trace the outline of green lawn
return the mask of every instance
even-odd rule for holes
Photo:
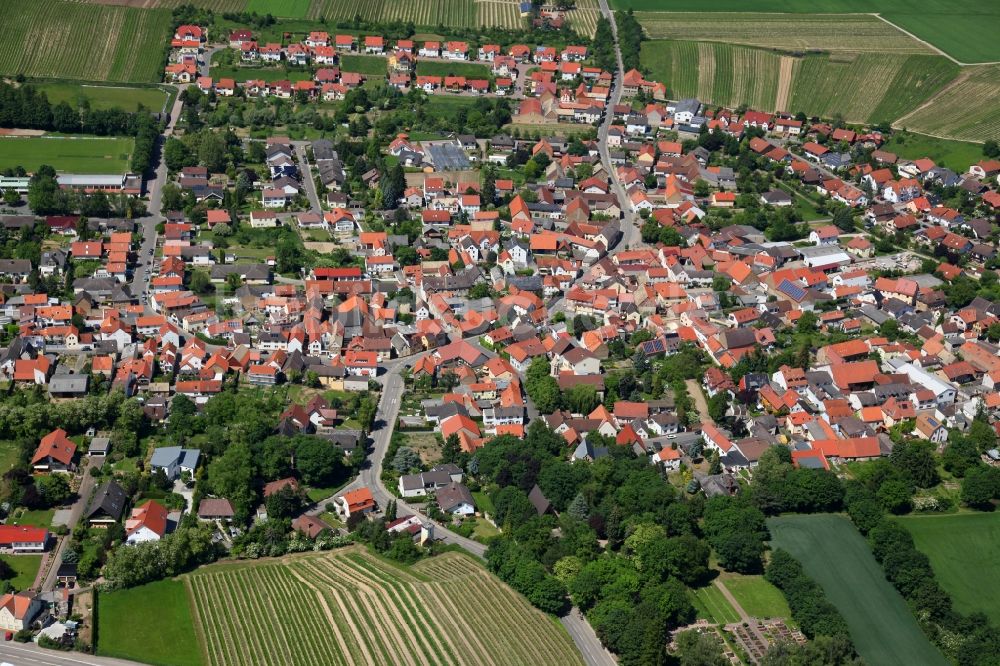
[[[355,72],[363,74],[367,76],[385,76],[387,72],[387,59],[380,56],[350,55],[340,55],[340,67],[343,72]]]
[[[312,72],[305,70],[289,70],[282,67],[254,67],[220,66],[211,68],[211,75],[217,80],[223,78],[232,78],[238,82],[250,80],[262,80],[268,82],[287,80],[291,81],[308,80],[312,78]]]
[[[1000,622],[1000,513],[963,513],[940,516],[910,516],[899,519],[913,536],[917,549],[929,557],[937,579],[943,588],[952,595],[956,609],[962,613],[984,612],[995,622]]]
[[[141,105],[152,111],[161,111],[168,94],[164,89],[150,87],[133,87],[67,82],[54,82],[34,83],[30,84],[39,91],[45,93],[50,103],[55,104],[65,101],[75,108],[85,99],[92,109],[122,108],[129,111],[134,111]]]
[[[249,0],[246,9],[247,12],[255,12],[263,16],[269,14],[280,17],[297,18],[305,18],[309,10],[310,4],[310,0]]]
[[[25,511],[11,520],[12,524],[41,527],[50,527],[54,514],[54,509],[48,509],[44,510]]]
[[[100,593],[97,598],[98,636],[97,653],[101,655],[135,660],[160,666],[201,666],[203,659],[196,636],[188,593],[183,582],[175,580],[163,580],[142,586],[110,593]]]
[[[815,515],[789,515],[769,519],[768,524],[772,537],[772,547],[784,549],[800,560],[806,573],[822,586],[828,598],[843,614],[858,652],[867,663],[883,666],[922,664],[943,666],[948,663],[922,632],[904,599],[885,579],[884,572],[872,554],[865,540],[846,517],[819,513]]]
[[[22,166],[29,172],[34,172],[43,164],[52,165],[57,171],[78,174],[123,174],[129,169],[129,158],[134,145],[132,138],[61,137],[2,137],[0,141],[0,170]]]
[[[492,516],[495,512],[495,508],[491,499],[488,493],[481,491],[472,493],[477,510],[481,512]]]
[[[0,475],[13,468],[18,461],[20,455],[19,448],[15,442],[7,440],[0,443]]]
[[[0,558],[14,569],[16,575],[10,581],[15,591],[21,591],[27,589],[33,585],[41,563],[43,555],[32,555],[10,555]]]
[[[783,594],[775,587],[760,576],[725,573],[720,580],[748,615],[759,618],[783,618],[790,619],[791,613]]]
[[[481,78],[486,79],[490,78],[490,70],[485,65],[467,62],[453,62],[419,61],[416,68],[416,75],[437,76],[464,76],[468,78]]]
[[[740,617],[719,589],[715,585],[711,585],[691,591],[692,602],[697,612],[699,618],[703,618],[717,624],[728,624],[738,622]]]
[[[894,153],[903,158],[910,159],[931,158],[936,164],[949,168],[958,173],[963,173],[972,165],[985,158],[980,144],[938,138],[906,132],[898,132],[893,134],[890,140],[883,145],[882,149]]]
[[[312,502],[318,502],[331,497],[347,484],[348,479],[343,483],[334,486],[318,488],[314,487],[309,487],[307,490],[307,495]]]

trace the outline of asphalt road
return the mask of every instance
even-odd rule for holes
[[[0,662],[5,662],[17,666],[140,666],[138,662],[84,654],[76,652],[62,652],[40,648],[32,643],[24,644],[9,642],[0,642]]]

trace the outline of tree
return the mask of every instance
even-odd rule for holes
[[[703,632],[696,630],[689,630],[679,633],[676,637],[678,661],[678,666],[729,666],[730,662],[724,655],[722,650],[723,644],[716,636],[715,632]]]
[[[902,442],[895,444],[889,459],[892,464],[903,472],[917,487],[926,488],[934,486],[939,482],[939,476],[937,472],[937,461],[932,451],[933,444],[929,442],[915,442]]]
[[[1000,145],[995,139],[990,139],[985,141],[982,148],[984,156],[991,158],[996,158],[1000,157]]]
[[[567,510],[570,516],[578,520],[584,521],[588,518],[590,511],[589,506],[582,492],[578,492],[569,506]]]
[[[600,403],[596,389],[593,385],[585,384],[578,384],[565,391],[563,398],[566,406],[571,412],[586,415],[593,411]]]
[[[959,477],[963,477],[968,469],[980,464],[980,453],[971,437],[964,436],[956,431],[952,436],[941,457],[942,465],[947,472]],[[987,425],[987,429],[992,433],[992,428]]]
[[[278,491],[271,494],[265,500],[265,504],[269,520],[277,520],[291,518],[296,515],[302,510],[304,502],[302,495],[290,486],[285,486]]]
[[[300,472],[304,481],[308,484],[321,487],[333,485],[337,481],[345,474],[346,470],[341,452],[329,442],[319,437],[301,436],[295,438],[295,461],[296,467]]]
[[[257,502],[257,494],[254,489],[254,475],[253,455],[249,445],[243,442],[237,442],[229,446],[222,455],[217,457],[208,465],[207,474],[210,489],[219,496],[228,498],[233,505],[236,517],[239,522],[246,522]]]
[[[844,232],[853,232],[855,229],[855,223],[851,212],[849,208],[845,206],[837,206],[833,212],[832,217],[832,223],[839,229]]]
[[[199,271],[192,271],[189,283],[190,290],[197,294],[203,295],[212,292],[215,288],[207,274],[203,271]]]
[[[200,163],[207,168],[209,172],[220,172],[225,170],[226,165],[228,158],[227,146],[225,137],[221,134],[209,131],[201,132],[200,143],[198,149],[198,158]]]
[[[21,200],[21,196],[14,188],[9,188],[3,191],[3,199],[5,204],[9,206],[15,206],[19,204]]]
[[[984,510],[990,510],[994,509],[993,500],[1000,496],[1000,470],[985,465],[979,464],[968,469],[961,485],[961,501],[972,508]]]
[[[907,483],[898,479],[890,479],[881,484],[877,492],[877,497],[879,501],[886,510],[895,514],[901,514],[906,513],[912,508],[911,497],[911,490]]]
[[[35,481],[35,486],[44,506],[49,507],[60,505],[66,502],[73,494],[68,483],[63,475],[59,474],[52,474],[50,475],[37,477]]]
[[[402,197],[406,187],[405,176],[402,166],[398,163],[393,165],[380,181],[380,188],[383,206],[388,209],[396,209],[399,203],[398,200]]]
[[[459,439],[456,434],[452,434],[445,440],[442,448],[441,461],[445,463],[454,463],[460,459],[462,452]]]
[[[419,455],[409,447],[403,446],[398,448],[391,462],[392,469],[401,474],[406,474],[421,467],[421,460]]]

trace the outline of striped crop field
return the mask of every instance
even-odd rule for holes
[[[1000,84],[1000,65],[965,68],[954,84],[944,89],[924,106],[897,120],[896,125],[915,131],[937,136],[971,141],[1000,140]]]
[[[485,27],[496,27],[510,29],[517,29],[524,28],[526,24],[526,18],[521,17],[517,0],[476,0],[478,25]]]
[[[312,0],[308,13],[309,18],[317,19],[321,17],[327,21],[351,20],[358,15],[364,20],[374,22],[403,21],[422,26],[436,26],[440,24],[450,27],[464,28],[478,26],[478,3],[474,0],[413,0],[404,2],[397,0]]]
[[[824,117],[842,116],[846,121],[857,122],[891,120],[928,99],[957,73],[957,68],[941,57],[927,56],[907,56],[867,53],[845,58],[814,56],[804,58],[797,69],[792,86],[790,109]]]
[[[773,110],[778,91],[780,56],[773,52],[741,46],[706,42],[652,41],[644,42],[641,54],[642,65],[652,71],[651,77],[666,84],[671,97],[696,97],[710,103],[732,106],[743,104],[762,110]]]
[[[595,34],[598,20],[601,16],[600,6],[598,0],[577,0],[574,9],[567,14],[570,27],[582,36],[591,37]]]
[[[654,39],[664,39],[721,42],[796,51],[811,50],[892,53],[932,53],[929,48],[888,23],[870,15],[814,15],[704,12],[696,13],[640,12],[635,15],[648,35]]]
[[[696,97],[705,102],[733,107],[743,105],[763,111],[778,110],[830,118],[838,115],[851,122],[891,122],[912,111],[944,89],[959,73],[961,68],[942,56],[913,54],[839,53],[794,57],[767,49],[707,42],[654,40],[642,43],[641,62],[653,79],[664,82],[673,98]],[[984,75],[981,114],[990,115],[985,90],[991,86],[992,77]]]
[[[218,12],[238,12],[246,10],[248,0],[76,0],[76,1],[96,4],[119,5],[145,9],[158,8],[167,8],[172,9],[176,7],[189,4],[197,7],[209,9]]]
[[[6,2],[0,26],[0,74],[71,78],[94,81],[156,81],[160,76],[164,50],[170,27],[170,12],[165,9],[139,9],[131,7],[52,0],[44,2]]]
[[[582,664],[580,657],[566,633],[540,611],[469,558],[454,552],[438,556],[408,568],[388,563],[357,547],[339,551],[290,557],[279,560],[209,566],[185,578],[193,599],[195,622],[207,665],[278,663],[297,665],[330,664],[480,664],[498,666],[509,664]]]

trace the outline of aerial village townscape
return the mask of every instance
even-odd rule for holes
[[[827,0],[809,8],[772,0],[726,1],[709,9],[686,0],[361,0],[50,0],[6,4],[0,24],[0,589],[0,662],[19,666],[464,664],[515,665],[991,665],[1000,657],[1000,46],[1000,10],[969,0]]]

